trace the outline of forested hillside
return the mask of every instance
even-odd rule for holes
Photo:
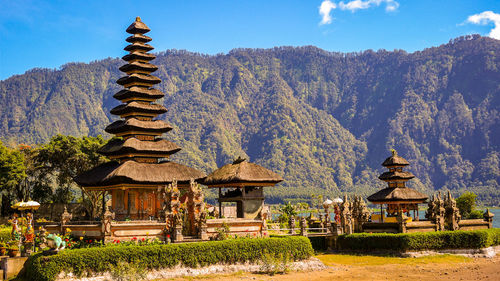
[[[155,74],[164,81],[158,86],[166,95],[163,101],[169,112],[162,116],[175,128],[165,136],[184,149],[175,155],[175,160],[209,172],[241,155],[282,175],[286,180],[280,187],[267,191],[273,200],[279,198],[310,197],[312,193],[355,192],[367,195],[382,185],[376,177],[384,170],[380,165],[393,147],[412,164],[409,168],[417,177],[411,185],[426,193],[439,189],[450,189],[457,193],[466,190],[474,190],[484,202],[498,204],[500,197],[500,41],[475,35],[456,39],[447,44],[413,53],[401,51],[367,51],[360,53],[332,53],[310,46],[267,49],[236,49],[227,54],[211,56],[172,50],[159,53],[153,63],[160,67]],[[121,88],[115,82],[121,75],[117,68],[125,62],[118,59],[108,59],[87,64],[72,63],[62,66],[60,70],[35,69],[0,82],[0,137],[6,143],[43,143],[56,133],[76,135],[105,135],[103,128],[115,118],[108,111],[119,103],[111,96]]]

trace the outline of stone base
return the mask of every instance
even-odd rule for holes
[[[24,264],[28,258],[29,257],[14,257],[12,258],[8,257],[4,257],[6,258],[2,258],[2,262],[3,274],[4,279],[9,279],[16,276],[22,270],[24,266]]]

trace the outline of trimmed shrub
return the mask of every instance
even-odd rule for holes
[[[451,249],[470,249],[483,248],[495,245],[500,245],[500,229],[494,228],[494,229],[467,231],[453,231],[433,232],[417,233],[395,234],[383,233],[371,234],[365,233],[345,235],[338,236],[337,247],[342,250],[354,250],[369,251],[384,250],[407,251]]]
[[[313,237],[308,237],[311,243],[314,250],[317,251],[323,251],[327,250],[326,237],[324,236],[311,236]]]
[[[277,257],[287,255],[293,260],[300,260],[309,258],[313,253],[312,245],[306,237],[284,237],[282,238],[271,238],[253,239],[245,238],[229,240],[191,243],[143,246],[130,246],[100,247],[70,250],[65,250],[55,255],[45,256],[41,253],[31,256],[28,260],[24,275],[28,280],[39,281],[48,281],[53,280],[62,272],[72,272],[79,277],[89,273],[100,273],[108,271],[120,262],[145,264],[149,269],[171,268],[179,264],[193,268],[220,263],[230,264],[240,262],[256,262],[261,260],[264,254],[271,254]]]

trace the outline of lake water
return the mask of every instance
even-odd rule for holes
[[[500,228],[500,209],[490,209],[490,212],[494,214],[493,221],[493,227],[496,228]]]

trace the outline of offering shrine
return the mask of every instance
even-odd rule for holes
[[[179,188],[189,188],[191,180],[198,181],[205,177],[204,173],[195,169],[168,160],[169,156],[181,150],[176,144],[162,138],[162,134],[169,131],[173,128],[165,122],[156,118],[168,110],[162,105],[154,102],[165,95],[153,86],[161,82],[159,78],[150,74],[157,70],[157,66],[150,63],[156,57],[152,54],[147,53],[154,48],[148,44],[152,39],[145,35],[151,30],[138,17],[125,31],[131,34],[126,40],[130,44],[123,49],[130,53],[121,58],[128,63],[118,68],[127,75],[116,81],[125,88],[113,96],[123,103],[109,111],[121,118],[106,127],[105,131],[117,137],[101,148],[99,152],[112,160],[76,177],[75,181],[89,191],[98,191],[111,194],[112,206],[116,220],[130,219],[139,220],[153,219],[163,217],[162,208],[163,197],[162,192],[165,186],[176,181]]]
[[[225,165],[209,174],[202,183],[211,188],[218,188],[218,194],[219,210],[222,210],[222,202],[236,202],[236,208],[237,218],[254,219],[261,219],[261,213],[264,202],[264,194],[263,187],[268,186],[273,186],[282,181],[282,177],[271,171],[261,166],[247,161],[240,157],[229,164]]]

